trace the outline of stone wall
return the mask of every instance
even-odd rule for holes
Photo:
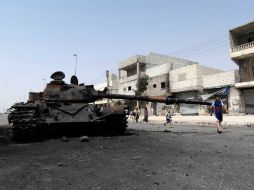
[[[150,96],[167,96],[169,92],[169,75],[167,72],[167,74],[155,76],[156,77],[149,78],[149,80],[147,88],[147,94]],[[161,88],[161,83],[162,83],[165,82],[165,88]]]
[[[230,72],[225,72],[209,75],[207,75],[203,77],[203,84],[204,88],[208,89],[213,88],[217,88],[227,86],[233,86],[239,79],[239,75],[237,71],[228,71]]]
[[[202,90],[203,88],[203,76],[204,76],[216,73],[221,73],[222,71],[201,65],[195,64],[196,65],[191,65],[184,67],[172,70],[169,72],[170,78],[170,92],[181,92],[185,91]]]
[[[241,94],[242,92],[234,87],[230,87],[230,91],[228,97],[228,107],[229,107],[228,109],[230,114],[243,113],[245,112],[244,98],[242,97],[245,97]]]

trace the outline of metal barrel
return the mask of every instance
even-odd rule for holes
[[[156,102],[168,104],[180,103],[189,104],[210,105],[211,105],[211,103],[206,101],[200,100],[185,99],[177,98],[169,96],[168,97],[156,96],[142,96],[128,95],[110,94],[106,94],[102,93],[104,94],[99,94],[99,98],[103,98],[118,99],[136,100],[141,101],[152,102]]]
[[[131,95],[111,94],[107,94],[102,92],[94,95],[90,95],[83,98],[85,99],[45,99],[46,102],[53,102],[72,103],[90,103],[103,98],[115,99],[134,100],[149,102],[153,102],[164,103],[168,105],[171,104],[177,103],[192,104],[207,105],[211,105],[211,103],[206,101],[189,99],[183,99],[170,96],[166,97],[160,96],[139,96]]]

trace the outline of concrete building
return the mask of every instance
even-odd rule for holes
[[[169,76],[170,76],[169,80],[170,84],[170,92],[175,96],[180,98],[189,99],[199,99],[204,92],[203,76],[204,77],[212,74],[216,74],[224,72],[223,71],[216,69],[197,64],[194,64],[169,71]],[[191,105],[181,104],[179,110],[178,110],[180,114],[187,115],[195,115],[199,114],[199,106],[195,105]]]
[[[119,88],[118,93],[122,94],[133,95],[135,94],[137,79],[142,76],[148,75],[149,79],[146,94],[152,96],[168,96],[172,95],[180,98],[189,99],[201,99],[201,96],[210,96],[210,102],[214,98],[213,94],[225,88],[229,90],[227,94],[221,95],[225,103],[229,109],[230,113],[238,113],[240,110],[241,104],[239,91],[235,87],[235,83],[239,81],[239,76],[237,71],[224,72],[224,71],[201,65],[196,62],[172,57],[154,53],[150,53],[148,56],[137,55],[119,63]],[[166,106],[162,103],[148,103],[149,115],[164,115],[165,113],[164,108],[173,108],[177,112],[184,115],[188,115],[207,114],[207,109],[203,106],[181,104],[180,106],[174,105]]]
[[[151,53],[146,56],[141,55],[137,55],[127,59],[119,63],[119,94],[134,95],[135,93],[137,80],[140,77],[148,74],[149,78],[146,95],[147,93],[151,96],[166,96],[170,95],[169,86],[169,70],[180,68],[189,65],[197,64],[197,62],[181,59],[159,54],[155,53]],[[165,104],[149,103],[148,106],[150,113],[156,115],[160,114],[160,111]]]
[[[235,88],[235,83],[239,82],[239,72],[237,71],[229,71],[227,72],[223,72],[215,74],[203,76],[203,83],[204,91],[203,96],[208,96],[204,99],[206,100],[210,100],[214,99],[214,95],[218,92],[222,91],[223,89],[227,89],[227,92],[223,94],[221,92],[220,95],[230,114],[236,114],[240,112],[241,104],[241,100],[239,92],[240,91]]]
[[[110,74],[109,77],[109,87],[108,85],[107,82],[104,82],[94,85],[94,87],[97,91],[98,90],[102,91],[108,86],[108,92],[110,94],[118,94],[118,87],[119,83],[117,75],[113,74]],[[96,104],[104,104],[106,105],[108,100],[106,99],[101,99],[103,100],[99,100],[94,103]],[[109,103],[112,105],[114,102],[114,100],[110,100]]]
[[[239,67],[240,81],[234,85],[238,90],[239,88],[240,97],[241,97],[243,101],[242,100],[241,106],[239,110],[240,112],[244,112],[248,114],[254,114],[254,22],[249,23],[230,30],[229,32],[230,36],[230,46],[231,44],[230,53],[231,58]]]

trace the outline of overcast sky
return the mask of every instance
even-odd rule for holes
[[[146,55],[152,52],[176,56],[199,62],[201,64],[225,70],[232,70],[237,69],[236,65],[229,59],[228,30],[254,20],[253,8],[254,0],[239,1],[235,0],[127,0],[18,0],[0,0],[0,85],[1,89],[0,98],[0,112],[9,107],[15,102],[27,99],[28,91],[42,91],[46,81],[50,81],[49,76],[55,71],[60,70],[65,72],[67,82],[74,71],[75,58],[73,54],[78,54],[78,65],[77,74],[80,81],[87,83],[97,83],[103,80],[106,69],[113,71],[117,69],[117,65],[120,61],[136,54]]]

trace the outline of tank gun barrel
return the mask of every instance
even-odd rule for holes
[[[168,96],[169,97],[157,96],[142,96],[128,95],[110,94],[99,94],[98,96],[101,98],[119,99],[121,99],[134,100],[150,102],[155,102],[164,103],[168,105],[171,104],[177,103],[194,104],[207,105],[211,105],[211,103],[209,102],[200,100],[184,99]]]

